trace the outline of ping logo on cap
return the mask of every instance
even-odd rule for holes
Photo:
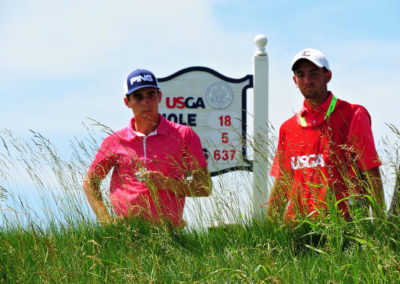
[[[129,74],[124,84],[124,87],[125,95],[128,95],[140,89],[147,87],[151,87],[159,89],[158,83],[156,78],[154,74],[148,70],[142,69],[137,69],[135,70]]]
[[[147,75],[140,75],[130,78],[130,83],[131,85],[135,83],[136,82],[140,83],[141,82],[143,81],[148,82],[153,82],[153,77],[149,74],[145,74]]]

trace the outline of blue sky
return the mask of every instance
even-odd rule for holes
[[[400,45],[400,1],[290,1],[196,0],[192,1],[174,0],[165,3],[153,0],[147,2],[119,0],[112,3],[108,1],[60,1],[41,0],[35,1],[2,1],[0,5],[0,36],[2,40],[0,47],[0,95],[1,99],[0,128],[9,128],[22,133],[27,129],[33,129],[49,135],[59,135],[66,138],[82,131],[81,122],[91,117],[115,128],[124,127],[131,114],[122,104],[122,82],[127,73],[138,67],[150,68],[160,77],[192,65],[205,65],[232,77],[240,77],[252,71],[252,57],[255,50],[253,39],[259,33],[265,34],[269,40],[267,48],[270,58],[270,119],[277,128],[301,103],[301,97],[292,83],[289,65],[294,54],[306,47],[320,48],[327,56],[333,69],[332,91],[340,98],[365,105],[373,116],[374,129],[378,137],[386,134],[384,122],[396,123],[396,106],[399,101],[397,94],[400,57],[398,53]],[[149,11],[149,6],[158,8]]]
[[[321,40],[317,35],[329,35],[329,37],[343,40],[356,39],[365,39],[398,40],[398,32],[396,27],[399,23],[398,15],[399,11],[399,1],[373,1],[369,0],[351,1],[271,1],[256,0],[247,2],[243,1],[215,1],[215,15],[225,26],[234,31],[248,31],[262,29],[264,33],[289,32],[292,40],[299,41],[311,40],[317,42]]]
[[[29,136],[28,129],[35,130],[52,139],[57,146],[66,149],[70,140],[85,133],[82,122],[90,123],[87,118],[93,118],[115,129],[120,129],[128,123],[131,113],[123,104],[123,80],[130,71],[139,67],[150,69],[161,78],[183,68],[196,65],[208,66],[228,76],[239,78],[252,72],[252,58],[255,51],[254,38],[257,34],[265,34],[268,39],[267,50],[270,61],[270,87],[269,110],[271,123],[276,127],[300,108],[302,101],[301,95],[293,84],[290,63],[294,54],[307,47],[323,50],[329,61],[334,75],[329,88],[341,99],[364,105],[370,111],[377,145],[384,136],[391,135],[386,123],[392,123],[399,128],[400,82],[400,1],[376,0],[303,1],[287,0],[278,1],[264,0],[178,0],[160,1],[154,0],[78,1],[41,0],[33,1],[24,0],[10,1],[0,1],[0,129],[7,128],[22,136]]]

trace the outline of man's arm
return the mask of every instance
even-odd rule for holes
[[[384,194],[383,186],[380,172],[379,167],[374,167],[376,168],[368,169],[363,171],[364,177],[364,181],[367,186],[367,187],[371,189],[370,193],[373,199],[374,199],[378,206],[378,208],[372,208],[375,216],[383,217],[385,214],[386,208]]]
[[[196,169],[191,172],[190,178],[186,179],[182,179],[170,178],[165,176],[158,172],[150,171],[144,172],[141,176],[147,184],[149,188],[164,189],[169,190],[180,196],[197,197],[205,197],[210,195],[212,190],[212,183],[210,175],[206,166],[200,168]]]
[[[369,193],[375,201],[379,209],[372,207],[374,215],[383,217],[386,210],[383,187],[379,167],[381,163],[378,158],[378,155],[376,150],[371,127],[371,118],[368,112],[364,107],[356,106],[354,110],[353,117],[351,120],[348,136],[350,146],[355,148],[356,152],[357,162],[361,169],[370,168],[362,171],[363,175],[362,180],[367,188],[371,190]]]
[[[284,189],[284,183],[282,177],[278,177],[275,181],[271,190],[268,203],[264,204],[264,207],[266,204],[267,208],[267,218],[272,220],[279,219],[283,219],[283,217],[287,204],[288,200],[286,195],[283,189]]]
[[[395,187],[393,193],[392,199],[389,211],[389,214],[393,215],[400,216],[400,168],[398,168],[396,174],[396,178]]]
[[[97,217],[100,222],[108,222],[112,220],[111,216],[106,207],[103,201],[100,189],[100,185],[101,179],[98,178],[88,173],[85,177],[83,183],[83,187],[86,195],[88,199],[90,205]]]

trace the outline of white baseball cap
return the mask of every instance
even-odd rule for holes
[[[308,60],[315,64],[317,66],[321,68],[325,67],[328,70],[330,70],[328,61],[322,52],[318,50],[310,48],[306,48],[295,55],[292,61],[292,71],[294,71],[294,67],[297,62],[302,59]]]

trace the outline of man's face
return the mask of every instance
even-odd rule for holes
[[[296,85],[298,87],[305,98],[318,101],[320,99],[325,97],[327,93],[327,85],[331,78],[332,74],[330,70],[326,70],[317,66],[311,62],[307,60],[302,60],[297,63],[293,78]]]
[[[127,97],[123,98],[127,107],[132,109],[135,117],[139,116],[151,118],[158,117],[158,104],[160,103],[162,94],[157,88],[150,87],[146,87],[138,90],[134,92]]]

